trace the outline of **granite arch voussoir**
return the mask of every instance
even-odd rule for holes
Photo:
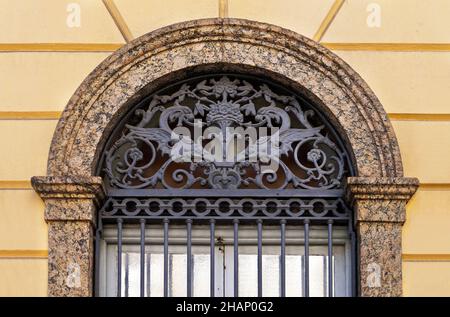
[[[133,41],[114,53],[98,66],[80,86],[68,103],[59,122],[53,138],[48,161],[48,175],[94,175],[99,153],[111,128],[126,110],[129,102],[141,94],[148,86],[162,78],[186,69],[206,65],[237,65],[266,72],[270,76],[275,75],[296,84],[318,104],[348,141],[353,155],[357,175],[365,177],[403,177],[400,153],[393,129],[381,104],[365,82],[349,66],[333,53],[315,42],[293,32],[269,24],[237,19],[206,19],[180,23],[149,33]]]

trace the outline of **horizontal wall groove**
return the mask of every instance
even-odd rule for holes
[[[27,190],[32,189],[31,181],[29,180],[0,180],[0,190]]]
[[[27,258],[34,259],[47,259],[48,257],[48,250],[26,250],[23,249],[19,250],[0,250],[0,259],[23,259]]]
[[[48,250],[0,250],[0,258],[4,259],[5,258],[48,258]],[[450,254],[402,254],[402,260],[406,262],[437,262],[441,261],[446,262],[450,262]]]
[[[0,52],[113,52],[122,47],[126,43],[0,43]],[[321,42],[320,44],[331,50],[344,51],[388,51],[411,52],[450,52],[450,43],[343,43]]]
[[[403,254],[401,259],[405,262],[450,262],[450,254]]]
[[[450,190],[450,182],[443,182],[437,183],[437,182],[435,183],[420,183],[419,188],[423,190],[442,190],[447,191],[445,190]]]
[[[60,117],[62,112],[58,111],[0,111],[0,120],[52,120],[59,119]]]
[[[113,52],[117,50],[122,47],[125,43],[0,43],[0,52]]]
[[[321,42],[320,44],[326,47],[331,50],[344,51],[387,51],[410,52],[450,52],[450,43],[341,43]]]
[[[0,190],[21,189],[25,190],[32,189],[31,182],[30,180],[0,180]],[[448,182],[428,182],[420,183],[419,188],[423,189],[450,190],[450,181]]]
[[[450,121],[450,114],[444,113],[389,113],[388,115],[391,120],[394,121]]]
[[[0,111],[0,120],[56,120],[60,118],[62,111]],[[389,113],[388,116],[392,121],[449,121],[450,123],[450,113]]]
[[[48,250],[0,250],[0,258],[48,258]],[[403,254],[402,257],[403,261],[409,262],[422,261],[450,261],[450,254]]]

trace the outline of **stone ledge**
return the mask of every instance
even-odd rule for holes
[[[348,201],[352,203],[356,200],[402,200],[406,202],[414,195],[419,185],[419,180],[416,178],[407,177],[389,178],[379,178],[357,177],[349,177],[346,181],[346,196]]]
[[[48,199],[91,199],[97,202],[102,200],[105,195],[102,178],[97,176],[88,177],[84,176],[71,176],[67,177],[63,176],[35,176],[31,178],[31,182],[34,189],[44,201]]]
[[[102,177],[69,176],[65,177],[59,176],[36,176],[31,179],[32,185],[34,189],[45,203],[45,219],[47,222],[56,221],[86,221],[91,222],[95,227],[96,219],[96,206],[105,198],[105,191],[103,185]]]

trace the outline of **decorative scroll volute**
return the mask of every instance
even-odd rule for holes
[[[205,77],[190,80],[152,96],[144,106],[137,109],[122,129],[122,134],[111,141],[105,153],[104,167],[110,188],[203,188],[226,189],[250,188],[271,189],[297,188],[308,189],[336,189],[342,186],[343,177],[347,170],[347,158],[344,150],[337,145],[336,137],[310,105],[294,95],[284,95],[285,91],[259,80],[230,75]]]

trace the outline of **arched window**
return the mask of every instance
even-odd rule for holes
[[[124,116],[107,141],[98,170],[106,186],[107,199],[98,214],[96,281],[97,295],[108,296],[350,296],[354,294],[354,239],[351,214],[343,199],[343,179],[353,175],[352,164],[343,142],[334,128],[307,98],[273,81],[236,73],[199,75],[173,84],[141,98]]]
[[[241,295],[331,295],[402,296],[401,230],[405,219],[405,206],[418,187],[418,179],[404,176],[399,147],[390,121],[378,99],[361,77],[337,56],[319,44],[291,31],[259,22],[237,19],[205,19],[184,22],[151,32],[133,41],[110,56],[89,75],[70,99],[56,127],[49,154],[47,176],[33,176],[31,185],[45,202],[45,219],[48,225],[48,294],[52,296],[91,296],[95,288],[96,295]],[[68,283],[67,276],[78,279]]]

